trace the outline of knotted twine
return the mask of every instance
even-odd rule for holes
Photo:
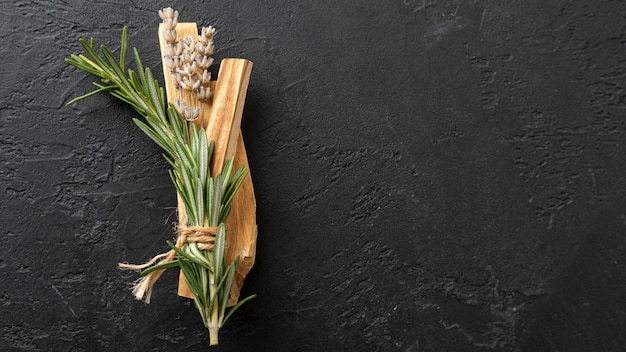
[[[179,225],[177,229],[177,238],[175,247],[181,249],[185,243],[196,243],[198,248],[202,250],[213,250],[215,239],[217,232],[217,227],[189,226]],[[140,300],[144,299],[146,303],[150,303],[151,294],[154,285],[166,269],[161,269],[150,272],[139,279],[133,284],[132,292],[136,299]],[[176,256],[176,251],[172,250],[157,255],[147,262],[141,265],[137,265],[125,263],[118,263],[118,266],[123,269],[134,270],[140,272],[153,265],[157,265],[173,261]]]

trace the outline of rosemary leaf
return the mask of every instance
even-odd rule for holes
[[[222,326],[223,326],[232,314],[245,303],[257,297],[255,296],[257,295],[251,295],[243,299],[240,299],[238,303],[229,309],[229,311],[225,316],[225,317],[222,322]]]
[[[125,25],[122,31],[121,44],[119,60],[120,66],[123,71],[125,70],[125,62],[127,54],[128,44],[128,27],[126,26]]]
[[[179,262],[178,260],[174,260],[174,261],[167,262],[154,265],[142,271],[141,274],[142,276],[146,275],[151,272],[159,270],[163,270],[179,266]]]

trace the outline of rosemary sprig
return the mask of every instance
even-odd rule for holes
[[[142,65],[137,49],[133,48],[136,71],[125,67],[128,48],[128,28],[123,27],[119,60],[104,44],[99,47],[100,54],[96,50],[93,38],[89,41],[79,40],[87,55],[72,55],[66,59],[67,63],[100,79],[100,82],[94,82],[95,90],[71,100],[68,105],[102,92],[106,92],[132,106],[144,119],[133,118],[134,123],[150,138],[165,151],[163,155],[170,167],[170,177],[184,205],[189,221],[183,226],[216,228],[214,244],[211,249],[200,249],[196,242],[184,243],[180,248],[169,242],[175,256],[173,260],[153,265],[142,271],[142,276],[159,273],[168,268],[179,266],[185,276],[196,306],[210,334],[211,345],[217,344],[217,334],[219,329],[240,306],[256,296],[253,295],[241,300],[227,311],[227,303],[239,260],[226,265],[225,254],[226,232],[225,222],[229,214],[234,196],[249,172],[242,165],[235,171],[233,158],[227,161],[220,173],[211,178],[210,162],[215,143],[207,141],[205,129],[190,128],[193,124],[187,122],[173,104],[166,105],[164,91],[148,67]],[[145,298],[149,302],[152,285],[158,276],[147,287],[136,292],[137,299]],[[135,267],[143,269],[145,265]]]

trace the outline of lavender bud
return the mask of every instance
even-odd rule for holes
[[[175,55],[173,56],[181,56],[183,52],[183,47],[182,42],[178,42],[175,48]]]
[[[192,122],[194,120],[199,116],[199,111],[200,111],[199,107],[196,107],[192,109],[191,110],[190,116]]]
[[[204,102],[208,102],[212,94],[212,93],[209,87],[200,86],[196,92],[196,96],[199,101]]]
[[[190,74],[189,69],[189,64],[183,63],[182,67],[180,67],[178,68],[178,72],[182,75],[188,76]]]
[[[192,117],[192,113],[190,108],[185,106],[183,116],[188,122],[192,122],[194,119]]]
[[[214,52],[214,47],[213,43],[211,43],[205,47],[205,50],[204,55],[207,56],[211,56]]]
[[[171,71],[175,70],[176,66],[175,67],[175,63],[172,57],[170,56],[165,56],[164,55],[163,60],[165,64],[170,70]]]
[[[201,80],[203,85],[208,85],[210,81],[211,77],[211,75],[209,71],[203,71],[202,75],[202,79]]]
[[[166,45],[165,56],[169,56],[171,57],[175,56],[175,46],[169,43]]]
[[[190,61],[190,56],[188,52],[184,52],[181,56],[181,60],[183,64],[189,64],[191,60]]]
[[[199,80],[195,80],[193,83],[192,90],[196,91],[197,90],[200,88],[202,82]]]
[[[161,19],[164,20],[169,19],[173,19],[175,16],[177,19],[178,15],[178,12],[173,10],[171,7],[168,7],[158,11],[158,13]]]
[[[169,30],[172,30],[176,28],[177,24],[177,20],[175,19],[164,19],[163,22],[165,28]]]
[[[172,44],[176,42],[177,35],[176,30],[172,29],[164,29],[162,32],[164,38],[167,43],[171,43]]]
[[[180,115],[184,116],[185,111],[186,107],[188,109],[187,105],[183,100],[177,99],[175,102],[175,106]]]
[[[213,37],[215,30],[216,29],[211,26],[207,27],[202,27],[201,34],[201,36],[209,40]]]
[[[179,79],[178,82],[178,86],[180,89],[187,90],[187,81],[186,83],[185,79]]]
[[[196,62],[200,70],[204,71],[209,67],[211,62],[210,61],[206,56],[202,56],[200,59],[200,57],[196,59]]]
[[[182,88],[187,91],[191,91],[192,89],[193,84],[192,80],[188,77],[184,77],[181,83],[181,88]]]

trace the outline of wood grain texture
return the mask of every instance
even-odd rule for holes
[[[238,145],[237,140],[240,136],[240,127],[244,104],[252,67],[252,63],[244,59],[223,59],[221,63],[217,82],[213,92],[213,96],[212,105],[209,110],[208,125],[206,129],[208,141],[212,140],[216,143],[211,167],[215,175],[215,171],[221,170],[225,161],[234,156]]]
[[[211,164],[212,175],[221,171],[225,160],[235,157],[235,167],[242,165],[250,170],[240,127],[247,89],[253,64],[249,60],[228,58],[222,60],[217,80],[210,83],[214,97],[196,121],[196,125],[206,128],[207,140],[216,142]],[[226,223],[227,231],[227,247],[226,251],[227,265],[240,258],[240,262],[230,295],[229,306],[236,303],[245,278],[253,266],[256,253],[257,228],[256,219],[256,201],[251,176],[248,175],[233,201],[231,213]],[[167,67],[163,63],[167,101],[173,103],[178,99],[183,99],[187,104],[192,104],[193,97],[183,93],[181,97],[171,78]],[[176,28],[178,39],[188,35],[197,37],[198,31],[195,23],[179,23]],[[193,298],[181,271],[179,278],[178,294],[184,297]],[[187,221],[186,211],[180,197],[178,197],[178,217],[180,224]],[[162,24],[159,25],[159,38],[161,53],[165,52],[166,44],[161,34]]]

